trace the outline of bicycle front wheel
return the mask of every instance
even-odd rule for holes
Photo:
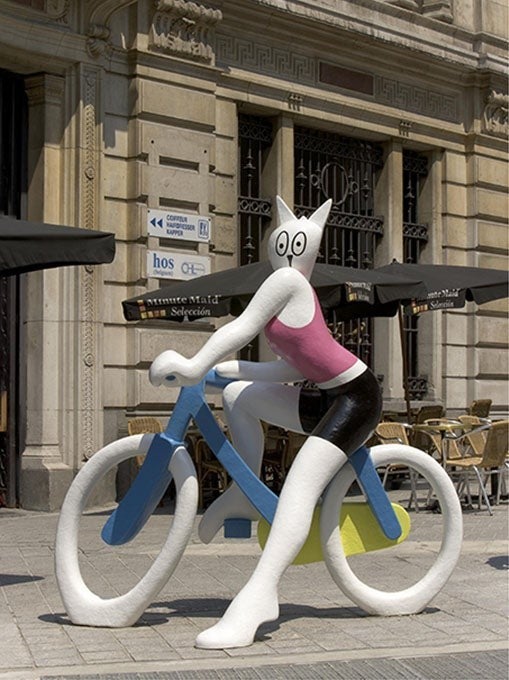
[[[55,553],[56,578],[61,596],[69,618],[74,624],[104,627],[121,627],[133,625],[168,580],[179,562],[190,537],[197,509],[198,495],[198,486],[195,468],[184,446],[178,446],[171,457],[169,468],[174,480],[176,489],[176,504],[173,521],[167,538],[159,554],[145,573],[129,591],[119,596],[103,599],[89,589],[82,576],[79,560],[79,534],[80,524],[88,499],[103,477],[113,468],[122,462],[134,457],[146,454],[154,435],[134,435],[111,443],[95,454],[83,467],[75,478],[69,489],[62,507],[57,529]]]
[[[438,503],[440,514],[414,513],[412,531],[407,542],[380,552],[360,555],[347,559],[341,538],[338,523],[341,507],[355,479],[353,467],[345,464],[328,487],[323,503],[321,514],[321,538],[325,562],[333,579],[344,593],[355,603],[367,612],[374,615],[396,615],[413,614],[423,610],[443,587],[452,573],[460,554],[462,541],[462,517],[461,506],[453,484],[444,469],[430,456],[415,448],[396,444],[387,444],[371,448],[371,454],[375,467],[384,469],[388,466],[398,466],[398,470],[409,469],[413,493],[417,489],[431,497],[431,492]],[[437,533],[435,524],[442,518],[441,536],[438,541],[423,540],[419,537],[426,534],[427,524],[433,523],[433,538]],[[376,587],[367,582],[376,580]],[[398,591],[403,583],[406,587]],[[399,500],[403,489],[397,495]],[[426,562],[424,569],[421,562]]]

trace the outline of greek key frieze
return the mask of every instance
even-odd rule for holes
[[[225,66],[232,66],[273,76],[296,80],[301,83],[305,82],[314,84],[316,80],[316,62],[314,58],[292,52],[288,50],[269,45],[265,45],[227,35],[218,35],[216,41],[216,63]]]
[[[458,95],[450,95],[380,76],[375,76],[375,101],[400,109],[452,122],[459,122],[459,100]]]

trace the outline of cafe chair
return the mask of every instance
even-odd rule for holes
[[[282,428],[270,425],[262,421],[264,433],[264,453],[262,461],[261,477],[264,482],[274,493],[279,493],[283,485],[286,472],[286,462],[288,451],[288,446],[289,440],[288,433]]]
[[[125,461],[119,465],[116,479],[117,499],[119,500],[126,494],[144,461],[145,455],[138,455],[129,461]],[[152,416],[142,416],[129,419],[127,423],[128,436],[139,434],[155,434],[163,431],[162,426],[158,419]],[[161,499],[160,505],[163,505],[163,500]]]
[[[443,405],[437,404],[421,406],[413,418],[412,424],[423,424],[432,419],[439,419],[443,417],[444,413]],[[410,444],[433,455],[434,442],[424,433],[416,431],[409,433]]]
[[[262,423],[264,428],[265,440],[265,447],[261,473],[263,481],[275,492],[279,493],[292,463],[308,436],[303,434],[288,431],[282,428]]]
[[[482,457],[482,453],[486,442],[487,432],[491,423],[488,419],[479,418],[478,416],[464,415],[460,415],[458,418],[465,428],[465,440],[469,447],[470,454],[478,457]]]
[[[487,436],[479,456],[466,457],[460,460],[456,459],[446,460],[446,468],[451,468],[450,476],[458,475],[457,491],[460,496],[464,492],[469,503],[472,504],[469,483],[473,473],[477,481],[479,489],[478,500],[480,509],[482,508],[482,498],[491,516],[493,512],[486,488],[486,482],[488,478],[498,477],[498,482],[502,473],[507,472],[507,459],[509,446],[508,442],[509,436],[509,420],[495,422],[489,426],[485,424],[473,430],[467,431],[463,436],[467,439],[474,450],[478,443],[471,438],[483,429],[487,429]],[[496,504],[500,503],[501,484],[498,483],[495,499]]]
[[[162,426],[158,419],[152,416],[147,416],[143,417],[137,417],[129,420],[127,425],[128,433],[129,435],[150,433],[161,433],[163,430]]]
[[[194,456],[198,480],[199,495],[198,502],[198,508],[203,509],[205,504],[208,505],[228,487],[229,480],[228,475],[224,467],[214,455],[207,444],[204,439],[200,437],[194,443]]]
[[[287,474],[295,458],[302,447],[308,436],[304,434],[289,431],[287,432],[288,438],[288,447],[285,460],[285,475]]]
[[[439,404],[431,404],[419,408],[415,415],[414,423],[416,424],[423,423],[430,419],[436,419],[444,417],[444,407]]]
[[[381,444],[394,443],[399,443],[405,445],[409,445],[409,441],[407,432],[411,431],[411,426],[405,423],[387,422],[380,422],[374,431]],[[415,511],[419,512],[417,493],[416,475],[415,471],[402,465],[393,465],[385,467],[382,482],[384,489],[389,475],[397,475],[400,479],[402,474],[408,473],[410,481],[411,493],[408,503],[407,509],[411,509],[413,503],[415,507]]]
[[[162,426],[158,419],[152,416],[145,416],[141,417],[137,417],[129,420],[127,426],[129,436],[137,434],[161,433],[163,430]],[[136,456],[136,463],[138,467],[140,467],[145,456]]]
[[[480,399],[478,400],[474,400],[470,405],[467,410],[469,415],[474,416],[481,418],[488,418],[489,416],[492,403],[492,399]]]

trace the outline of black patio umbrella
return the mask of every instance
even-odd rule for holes
[[[375,271],[409,278],[422,281],[426,288],[426,294],[414,299],[405,308],[405,312],[409,314],[416,314],[426,311],[464,307],[467,300],[480,304],[508,297],[509,289],[509,276],[508,271],[493,269],[448,265],[404,264],[394,261],[390,264],[376,269]]]
[[[502,270],[449,265],[415,264],[403,264],[394,260],[391,264],[375,269],[380,273],[406,277],[421,281],[427,290],[424,295],[420,294],[411,300],[402,300],[403,310],[400,305],[398,310],[403,357],[403,376],[405,396],[408,414],[410,417],[410,400],[408,390],[408,365],[406,347],[406,337],[404,332],[403,311],[409,315],[415,315],[428,311],[461,308],[469,301],[481,304],[500,299],[507,298],[509,294],[509,272]]]
[[[115,253],[115,239],[113,234],[105,232],[19,220],[12,217],[0,215],[0,276],[14,275],[41,269],[63,266],[108,263],[113,260]]]
[[[123,302],[124,315],[127,320],[160,319],[179,321],[210,317],[221,317],[229,314],[237,316],[245,309],[250,299],[273,270],[268,262],[260,262],[172,284]],[[420,282],[403,276],[317,263],[310,281],[317,292],[323,309],[336,309],[338,320],[376,316],[392,316],[396,313],[400,300],[424,295],[426,291]]]

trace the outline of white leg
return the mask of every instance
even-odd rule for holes
[[[264,550],[253,574],[248,582],[231,603],[220,621],[197,637],[196,646],[204,648],[230,648],[250,645],[260,624],[277,619],[279,612],[277,589],[280,578],[299,552],[308,535],[314,509],[324,489],[346,460],[346,456],[334,445],[317,437],[310,437],[305,443],[294,461],[283,487],[272,527]]]
[[[259,383],[239,381],[227,386],[223,392],[223,403],[224,411],[234,446],[250,468],[259,476],[264,450],[264,436],[260,420],[302,433],[298,411],[300,388],[281,384]],[[236,484],[232,484],[226,491],[217,498],[205,512],[198,529],[200,540],[205,543],[209,543],[227,518],[259,519],[259,515]]]

